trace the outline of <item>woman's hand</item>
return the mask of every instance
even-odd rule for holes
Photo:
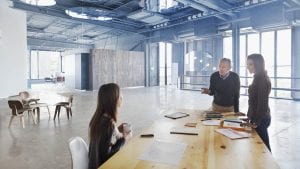
[[[207,88],[201,88],[201,93],[204,94],[209,94],[210,92],[211,91]]]
[[[132,135],[132,130],[130,124],[126,123],[123,123],[119,125],[118,128],[119,132],[122,133],[122,134],[126,141],[127,140],[128,140],[132,137],[133,133]]]

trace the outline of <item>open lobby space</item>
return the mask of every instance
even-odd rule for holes
[[[0,0],[0,169],[300,169],[300,0]]]

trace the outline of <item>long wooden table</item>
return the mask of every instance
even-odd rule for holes
[[[201,115],[201,111],[189,110],[180,110],[183,112],[189,113],[191,116],[175,120],[164,118],[154,123],[150,128],[142,133],[154,133],[154,137],[150,138],[142,138],[138,136],[131,139],[124,147],[101,166],[99,167],[102,169],[142,169],[155,168],[172,169],[176,168],[185,169],[278,169],[279,167],[277,163],[260,138],[254,130],[252,133],[253,137],[242,139],[232,140],[214,131],[218,126],[203,126],[201,122],[202,117]],[[180,142],[188,144],[188,145],[178,166],[139,160],[139,156],[144,152],[146,148],[152,144],[155,139],[174,142]],[[170,128],[177,126],[182,126],[188,122],[196,122],[198,123],[196,127],[200,130],[199,135],[192,135],[170,134]]]

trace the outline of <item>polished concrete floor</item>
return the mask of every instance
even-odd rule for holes
[[[51,118],[49,119],[46,109],[42,109],[41,117],[38,125],[34,125],[31,118],[25,116],[25,122],[26,128],[22,129],[18,119],[14,119],[11,129],[7,128],[10,116],[10,110],[5,99],[0,100],[0,169],[43,169],[62,169],[71,168],[71,161],[68,149],[68,139],[74,136],[79,136],[83,138],[87,141],[88,124],[96,106],[96,98],[97,92],[69,90],[62,88],[53,89],[45,88],[41,91],[33,90],[32,92],[35,96],[40,98],[41,102],[45,102],[51,105],[64,100],[69,95],[74,94],[73,117],[68,120],[65,112],[61,112],[60,119],[53,121],[54,107],[51,106]],[[119,122],[126,122],[131,123],[135,134],[137,134],[152,124],[156,120],[163,117],[163,112],[174,108],[187,109],[209,109],[212,98],[194,91],[183,91],[179,90],[174,87],[152,87],[150,88],[133,88],[121,89],[124,97],[124,103],[120,115]],[[277,100],[271,99],[270,103],[272,115],[272,122],[269,128],[272,152],[280,167],[284,169],[299,169],[300,163],[300,102],[284,100]],[[241,95],[240,102],[240,108],[243,113],[247,110],[247,97]]]

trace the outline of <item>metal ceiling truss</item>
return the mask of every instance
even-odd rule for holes
[[[116,23],[110,23],[101,21],[89,20],[74,18],[71,17],[64,13],[66,12],[59,10],[55,10],[51,8],[41,8],[26,4],[20,2],[15,0],[11,1],[13,2],[12,7],[18,9],[29,11],[36,13],[41,13],[45,15],[60,17],[66,19],[70,19],[81,22],[86,23],[103,26],[108,28],[119,29],[129,32],[137,32],[137,28],[130,26],[122,24]]]

